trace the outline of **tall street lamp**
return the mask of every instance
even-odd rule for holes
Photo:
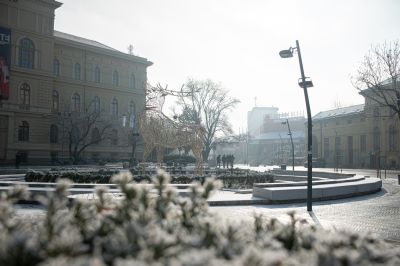
[[[279,54],[282,58],[288,58],[293,57],[293,53],[296,49],[298,56],[301,74],[301,78],[300,78],[298,83],[301,88],[303,88],[307,111],[307,121],[308,119],[307,127],[308,131],[307,160],[308,169],[307,178],[307,211],[312,211],[312,122],[311,113],[308,94],[307,89],[309,87],[313,87],[313,84],[310,78],[306,78],[304,72],[299,42],[300,41],[296,40],[296,47],[290,47],[289,49],[280,51]]]
[[[288,135],[290,136],[292,151],[292,167],[293,173],[295,169],[294,152],[294,145],[293,141],[292,134],[290,126],[288,119],[285,120],[287,121],[282,122],[282,125],[285,125],[285,123],[288,127]]]

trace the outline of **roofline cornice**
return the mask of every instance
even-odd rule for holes
[[[126,54],[116,50],[115,51],[108,49],[98,47],[77,42],[60,37],[54,36],[55,44],[58,44],[67,46],[71,46],[78,49],[95,51],[96,52],[100,54],[116,57],[125,60],[146,65],[148,67],[154,64],[150,61],[143,57],[142,57]]]

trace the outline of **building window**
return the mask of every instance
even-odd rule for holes
[[[134,128],[135,126],[135,115],[133,114],[131,114],[129,118],[129,126],[130,128]]]
[[[29,123],[23,120],[19,126],[18,131],[18,141],[29,141]]]
[[[30,87],[27,83],[23,83],[20,87],[20,107],[23,109],[29,109],[30,103]]]
[[[54,58],[53,63],[53,72],[54,76],[58,77],[60,74],[60,64],[58,59],[56,58]]]
[[[347,139],[347,144],[348,156],[348,160],[347,160],[349,165],[352,165],[353,163],[353,136],[348,136]]]
[[[98,128],[94,128],[92,131],[91,137],[91,141],[95,144],[99,144],[101,140],[100,134]]]
[[[73,97],[72,98],[72,111],[77,112],[79,113],[80,111],[80,95],[78,93],[74,93]]]
[[[113,72],[112,79],[112,84],[115,86],[119,86],[119,75],[117,71],[116,70]]]
[[[114,145],[118,145],[118,131],[115,129],[113,129],[111,133],[111,144]]]
[[[53,112],[58,112],[59,108],[59,93],[55,90],[53,90],[52,95],[52,108]]]
[[[81,80],[81,65],[78,63],[77,62],[74,66],[74,79],[77,80]]]
[[[129,88],[134,88],[136,87],[135,83],[136,83],[135,75],[133,74],[131,74],[129,81]]]
[[[366,142],[367,144],[366,139],[366,135],[361,135],[360,138],[360,151],[362,152],[366,152]]]
[[[98,113],[99,111],[100,113],[100,100],[98,96],[95,96],[94,101],[93,99],[93,104],[94,112]]]
[[[133,101],[130,101],[130,103],[128,108],[128,112],[131,116],[133,114],[134,116],[135,112],[135,105]]]
[[[335,137],[335,152],[336,156],[339,156],[340,155],[341,139],[340,137]]]
[[[391,125],[389,128],[389,151],[394,152],[392,151],[397,151],[397,140],[396,142],[397,136],[397,132],[394,125]]]
[[[324,158],[327,159],[329,158],[329,138],[324,138]]]
[[[380,112],[379,107],[375,107],[373,110],[373,114],[374,120],[378,120],[380,117]]]
[[[50,126],[50,143],[57,143],[58,141],[58,127],[54,124]]]
[[[22,67],[32,69],[34,68],[35,50],[34,44],[33,41],[28,38],[24,38],[20,40],[19,45],[19,66]]]
[[[118,102],[116,98],[114,98],[111,105],[111,114],[115,116],[119,115],[118,114]]]
[[[366,118],[365,113],[361,113],[363,114],[360,114],[360,122],[365,122]]]
[[[94,82],[99,83],[100,83],[100,68],[97,66],[96,65],[94,72]]]
[[[380,131],[378,127],[375,127],[373,131],[373,150],[376,151],[380,151]]]

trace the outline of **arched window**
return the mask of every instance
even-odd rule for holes
[[[97,66],[96,65],[94,72],[94,82],[99,83],[100,83],[100,68]]]
[[[135,126],[135,118],[136,120],[135,115],[136,117],[135,110],[135,106],[133,101],[131,101],[129,105],[129,111],[128,109],[129,117],[129,126],[130,128],[134,128]]]
[[[58,59],[56,58],[54,58],[53,63],[53,72],[54,76],[58,77],[60,74],[60,64]]]
[[[74,111],[79,113],[80,111],[80,95],[78,93],[74,93],[74,94],[72,98],[72,111]]]
[[[389,130],[389,151],[397,151],[397,140],[396,142],[397,137],[397,133],[396,129],[394,125],[390,125]]]
[[[20,87],[20,107],[23,109],[29,109],[30,103],[30,87],[27,83],[23,83]]]
[[[380,131],[378,127],[375,127],[373,130],[373,150],[376,151],[380,151]]]
[[[18,133],[18,141],[29,141],[29,123],[26,121],[22,121],[20,125],[19,124]]]
[[[96,97],[93,99],[93,108],[94,112],[100,112],[100,100],[98,96],[94,96]]]
[[[74,79],[76,80],[80,80],[81,78],[81,65],[79,63],[75,63],[74,68]]]
[[[93,128],[91,135],[91,141],[96,144],[100,143],[101,138],[100,135],[98,128]]]
[[[33,41],[28,38],[24,38],[20,40],[19,45],[19,66],[22,67],[32,69],[34,68],[35,50],[34,44]]]
[[[118,114],[118,102],[116,98],[114,98],[111,105],[111,114],[115,116],[119,115]]]
[[[129,88],[134,88],[136,87],[136,83],[135,85],[136,81],[135,76],[134,74],[131,74],[129,81]]]
[[[56,112],[59,110],[59,93],[55,90],[53,90],[52,95],[52,109],[55,113]]]
[[[117,71],[115,69],[112,76],[112,84],[115,86],[119,86],[119,75]]]
[[[54,124],[50,126],[50,143],[57,143],[58,141],[58,127]]]
[[[117,129],[113,129],[111,133],[111,144],[114,145],[118,145],[118,133]]]

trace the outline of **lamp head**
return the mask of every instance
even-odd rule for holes
[[[281,50],[279,53],[280,57],[283,58],[288,58],[293,57],[293,50],[294,49],[290,48],[286,50]]]

